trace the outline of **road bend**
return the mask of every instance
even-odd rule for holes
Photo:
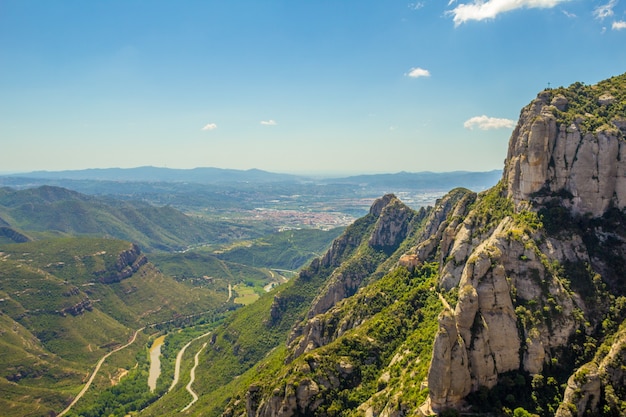
[[[145,326],[141,328],[136,330],[128,343],[115,349],[108,353],[103,356],[98,362],[91,375],[89,379],[83,388],[79,393],[67,407],[56,416],[60,417],[66,414],[82,397],[87,391],[90,387],[94,380],[98,372],[105,361],[109,356],[126,348],[134,343],[136,339],[139,332],[144,330]]]
[[[199,356],[202,350],[208,345],[206,341],[200,349],[199,349],[194,358],[194,365],[191,370],[190,376],[190,380],[185,389],[190,393],[192,397],[192,401],[183,408],[181,412],[188,410],[198,399],[198,395],[193,391],[192,386],[195,380],[195,371],[199,363]]]

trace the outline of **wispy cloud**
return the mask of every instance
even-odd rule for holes
[[[218,126],[214,123],[210,123],[206,125],[201,129],[204,131],[208,131],[215,130],[217,127]]]
[[[460,4],[447,13],[453,16],[454,26],[458,26],[468,21],[473,20],[479,21],[487,19],[494,19],[498,14],[524,8],[551,8],[563,3],[571,0],[483,0],[474,0],[469,3]]]
[[[610,0],[607,4],[599,6],[595,9],[594,10],[593,15],[594,15],[596,19],[601,20],[614,15],[613,9],[617,3],[618,0]]]
[[[266,121],[261,121],[260,124],[266,126],[273,126],[277,125],[277,122],[271,119]]]
[[[464,122],[464,127],[468,129],[472,130],[476,128],[483,130],[504,129],[511,129],[515,127],[515,121],[509,119],[489,117],[485,115],[473,117]]]
[[[411,68],[411,70],[407,73],[405,75],[412,78],[426,77],[430,77],[430,72],[427,70],[422,68],[416,67],[415,68]]]
[[[424,7],[425,5],[426,4],[422,1],[418,1],[418,2],[411,3],[409,4],[409,8],[413,10],[418,10]]]
[[[577,18],[577,15],[573,13],[569,12],[565,10],[563,10],[563,13],[566,17],[571,18]]]
[[[615,30],[621,30],[626,29],[626,21],[616,21],[612,23],[612,29]]]

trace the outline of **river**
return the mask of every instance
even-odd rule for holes
[[[161,370],[161,365],[160,361],[161,349],[165,339],[165,334],[155,339],[149,351],[150,355],[150,366],[148,380],[148,384],[151,392],[154,392],[156,388],[158,378],[160,374]]]

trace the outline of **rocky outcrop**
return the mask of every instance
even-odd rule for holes
[[[519,121],[510,141],[504,174],[507,185],[507,195],[519,204],[528,200],[540,205],[558,196],[561,204],[577,214],[589,214],[595,217],[601,216],[611,207],[622,209],[626,207],[626,131],[623,117],[612,117],[590,132],[585,126],[595,116],[590,114],[579,114],[570,121],[558,117],[560,113],[568,109],[568,99],[560,95],[555,96],[550,89],[539,94],[533,102],[522,110]],[[612,105],[611,95],[605,93],[598,100],[600,107]]]
[[[64,308],[57,313],[64,317],[69,314],[75,316],[82,315],[86,311],[93,311],[93,306],[90,299],[86,299],[74,305]]]
[[[114,267],[108,270],[98,271],[95,274],[99,281],[106,284],[114,283],[130,277],[139,270],[139,268],[147,263],[148,259],[141,253],[140,249],[136,244],[132,244],[129,249],[119,253]]]
[[[580,220],[605,216],[611,210],[626,208],[626,144],[622,119],[587,114],[575,116],[569,124],[563,123],[569,114],[570,99],[546,90],[522,111],[518,124],[511,137],[501,191],[497,188],[491,191],[492,202],[511,200],[514,208],[507,217],[497,221],[486,221],[488,210],[478,208],[456,224],[451,224],[438,241],[442,264],[440,280],[441,289],[458,291],[458,301],[453,311],[446,311],[441,315],[429,373],[429,405],[433,411],[462,406],[465,396],[482,388],[494,387],[502,374],[513,370],[539,375],[558,349],[565,347],[574,335],[585,327],[588,335],[599,323],[595,311],[602,310],[601,303],[586,305],[584,299],[590,296],[572,289],[570,284],[595,274],[609,284],[620,279],[614,277],[616,265],[606,253],[611,252],[623,259],[625,243],[618,226],[614,231]],[[575,385],[576,375],[570,379],[571,391],[576,393],[577,410],[595,409],[602,380],[597,366],[588,365],[581,371],[590,377]],[[570,229],[562,230],[552,227],[551,234],[528,226],[515,214],[540,210],[548,206],[562,207],[556,219],[544,218]],[[612,106],[616,98],[606,93],[597,98],[598,106]],[[576,265],[569,271],[563,270],[562,265]],[[565,416],[568,409],[563,407],[561,413]],[[619,226],[622,220],[613,220]]]
[[[324,258],[311,264],[316,268],[333,267],[334,273],[289,341],[289,368],[271,388],[252,386],[247,394],[247,414],[261,416],[324,415],[335,400],[355,413],[371,416],[429,415],[450,408],[471,410],[479,398],[511,388],[512,377],[521,389],[495,402],[507,401],[506,407],[533,404],[542,415],[556,414],[561,417],[597,415],[600,409],[618,416],[626,410],[626,340],[624,335],[626,246],[626,118],[623,113],[626,103],[626,76],[588,88],[581,85],[543,92],[523,110],[510,142],[502,180],[495,188],[479,194],[455,189],[430,210],[415,235],[401,224],[409,218],[401,204],[389,195],[377,201],[370,210],[368,226],[337,241]],[[423,350],[425,329],[435,334],[434,326],[421,327],[409,318],[422,317],[425,298],[430,297],[432,318],[443,304],[431,350]],[[369,287],[360,288],[380,265],[401,266]],[[345,402],[346,392],[353,389],[363,394],[362,385],[368,386],[366,399],[358,405]],[[310,372],[318,352],[334,352],[320,372]],[[582,360],[573,356],[595,348],[605,343],[594,360],[578,368]],[[392,291],[402,283],[423,286],[424,293],[406,289],[400,296]],[[372,250],[381,256],[394,250],[394,264],[371,258]],[[342,364],[345,353],[360,359],[351,374],[349,364]],[[416,325],[402,341],[390,336],[408,329],[408,322]],[[567,375],[571,375],[561,407],[557,403]],[[379,346],[394,347],[383,355],[367,356]],[[350,238],[353,256],[341,257]],[[421,394],[429,397],[423,405],[412,403]],[[429,359],[428,374],[417,367]],[[532,398],[516,398],[533,390]],[[331,372],[334,364],[344,371]],[[623,330],[615,333],[620,322]]]
[[[353,314],[341,318],[334,314],[324,314],[339,302],[354,293],[365,277],[369,276],[378,264],[368,264],[365,258],[358,258],[359,269],[348,262],[350,272],[340,268],[333,274],[331,284],[315,301],[308,314],[308,319],[303,325],[296,327],[290,339],[292,352],[291,359],[331,342],[366,319]],[[415,216],[419,218],[426,217],[421,228],[417,232],[416,241],[421,242],[418,246],[401,256],[398,263],[410,269],[414,268],[423,262],[433,260],[437,247],[436,243],[441,240],[442,235],[448,227],[455,227],[459,220],[469,209],[476,197],[475,193],[465,189],[456,189],[437,201],[435,206],[428,212],[422,211]],[[410,220],[415,214],[394,196],[388,195],[374,202],[370,211],[371,216],[378,217],[367,242],[370,247],[387,252],[395,248],[408,236]],[[337,245],[334,244],[329,253],[334,252]]]
[[[368,243],[372,248],[385,251],[391,253],[395,250],[408,234],[410,219],[414,216],[414,211],[404,204],[393,195],[387,195],[373,203],[370,212],[373,216],[380,218],[375,225],[374,229],[370,236]]]
[[[297,357],[306,352],[326,344],[336,336],[336,331],[346,331],[351,325],[345,321],[341,329],[337,328],[336,323],[330,326],[326,319],[319,316],[328,311],[342,300],[355,294],[366,278],[376,271],[382,261],[402,243],[410,232],[411,220],[417,215],[414,211],[404,204],[393,195],[389,194],[377,200],[372,204],[368,217],[375,220],[371,231],[364,237],[356,238],[350,233],[345,234],[334,242],[331,248],[322,259],[320,263],[323,267],[333,265],[332,260],[337,258],[336,253],[346,253],[343,242],[350,242],[355,249],[358,241],[360,246],[366,245],[358,257],[344,260],[343,264],[333,271],[327,283],[320,293],[314,300],[307,314],[308,319],[305,323],[295,326],[288,341],[292,351],[289,360]],[[371,250],[370,255],[364,254]]]
[[[534,246],[530,237],[511,238],[515,225],[511,218],[505,218],[487,239],[473,249],[463,268],[458,286],[458,301],[454,310],[443,314],[440,319],[440,330],[436,336],[429,377],[430,402],[433,411],[461,406],[463,398],[482,387],[490,388],[496,385],[500,374],[520,369],[533,374],[541,372],[554,347],[565,345],[580,323],[573,318],[574,309],[583,307],[582,302],[578,297],[569,293],[543,260],[543,254],[550,246],[554,256],[571,256],[576,260],[582,255],[578,245],[582,243],[577,240],[563,242],[551,241],[543,248]],[[524,305],[531,302],[539,308],[546,308],[546,315],[540,319],[535,316],[520,325],[520,321],[526,320]]]
[[[370,216],[376,219],[374,227],[367,240],[367,244],[375,250],[380,250],[388,252],[399,246],[409,231],[408,226],[415,212],[401,202],[393,195],[387,195],[374,202],[370,210]],[[307,315],[310,318],[327,311],[339,301],[354,294],[365,278],[373,272],[378,265],[373,259],[361,258],[343,264],[344,268],[337,269],[332,275],[326,287],[314,301]],[[332,265],[333,253],[338,251],[334,243],[332,248],[322,261],[323,265]]]

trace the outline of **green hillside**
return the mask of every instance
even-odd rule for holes
[[[213,317],[226,301],[227,296],[207,288],[192,287],[164,275],[150,264],[134,245],[120,240],[89,238],[61,238],[14,244],[0,245],[0,317],[1,349],[0,360],[2,400],[4,415],[18,416],[29,415],[46,415],[51,411],[57,412],[64,408],[69,398],[77,393],[94,364],[107,352],[126,343],[135,330],[150,324],[173,320],[180,323],[188,316],[208,312],[205,317]],[[131,368],[133,355],[146,341],[146,336],[140,336],[140,340],[128,353],[131,363],[124,359],[114,367],[105,367],[104,375],[115,373],[119,366]]]
[[[16,228],[31,237],[44,237],[53,235],[85,235],[101,237],[111,237],[137,243],[146,251],[160,250],[165,251],[184,249],[191,245],[203,243],[225,243],[237,238],[258,237],[260,228],[226,222],[210,222],[199,217],[187,215],[169,206],[159,207],[137,201],[127,201],[92,197],[59,187],[44,186],[36,188],[21,190],[15,190],[8,188],[0,188],[0,226]],[[6,233],[0,233],[0,238],[11,237]]]
[[[303,319],[312,302],[326,284],[330,282],[337,267],[345,273],[366,277],[378,274],[382,276],[402,251],[397,248],[397,255],[388,256],[383,248],[372,248],[369,241],[370,236],[383,221],[380,214],[369,214],[350,226],[335,241],[324,257],[316,259],[295,278],[262,297],[255,303],[237,310],[212,334],[210,347],[203,355],[195,376],[203,382],[197,386],[200,399],[191,411],[192,415],[220,415],[234,393],[242,393],[252,381],[263,375],[271,375],[286,359],[284,343],[294,325]],[[188,401],[186,393],[181,391],[169,394],[149,407],[143,414],[152,416],[171,415]],[[417,213],[403,206],[411,220],[407,232],[407,242],[413,241],[420,231],[427,212],[423,211]]]
[[[319,257],[327,248],[332,240],[340,235],[344,228],[336,228],[328,231],[313,229],[290,230],[268,235],[253,241],[248,244],[238,244],[217,254],[218,258],[228,261],[260,267],[290,270],[297,270],[314,257]]]

